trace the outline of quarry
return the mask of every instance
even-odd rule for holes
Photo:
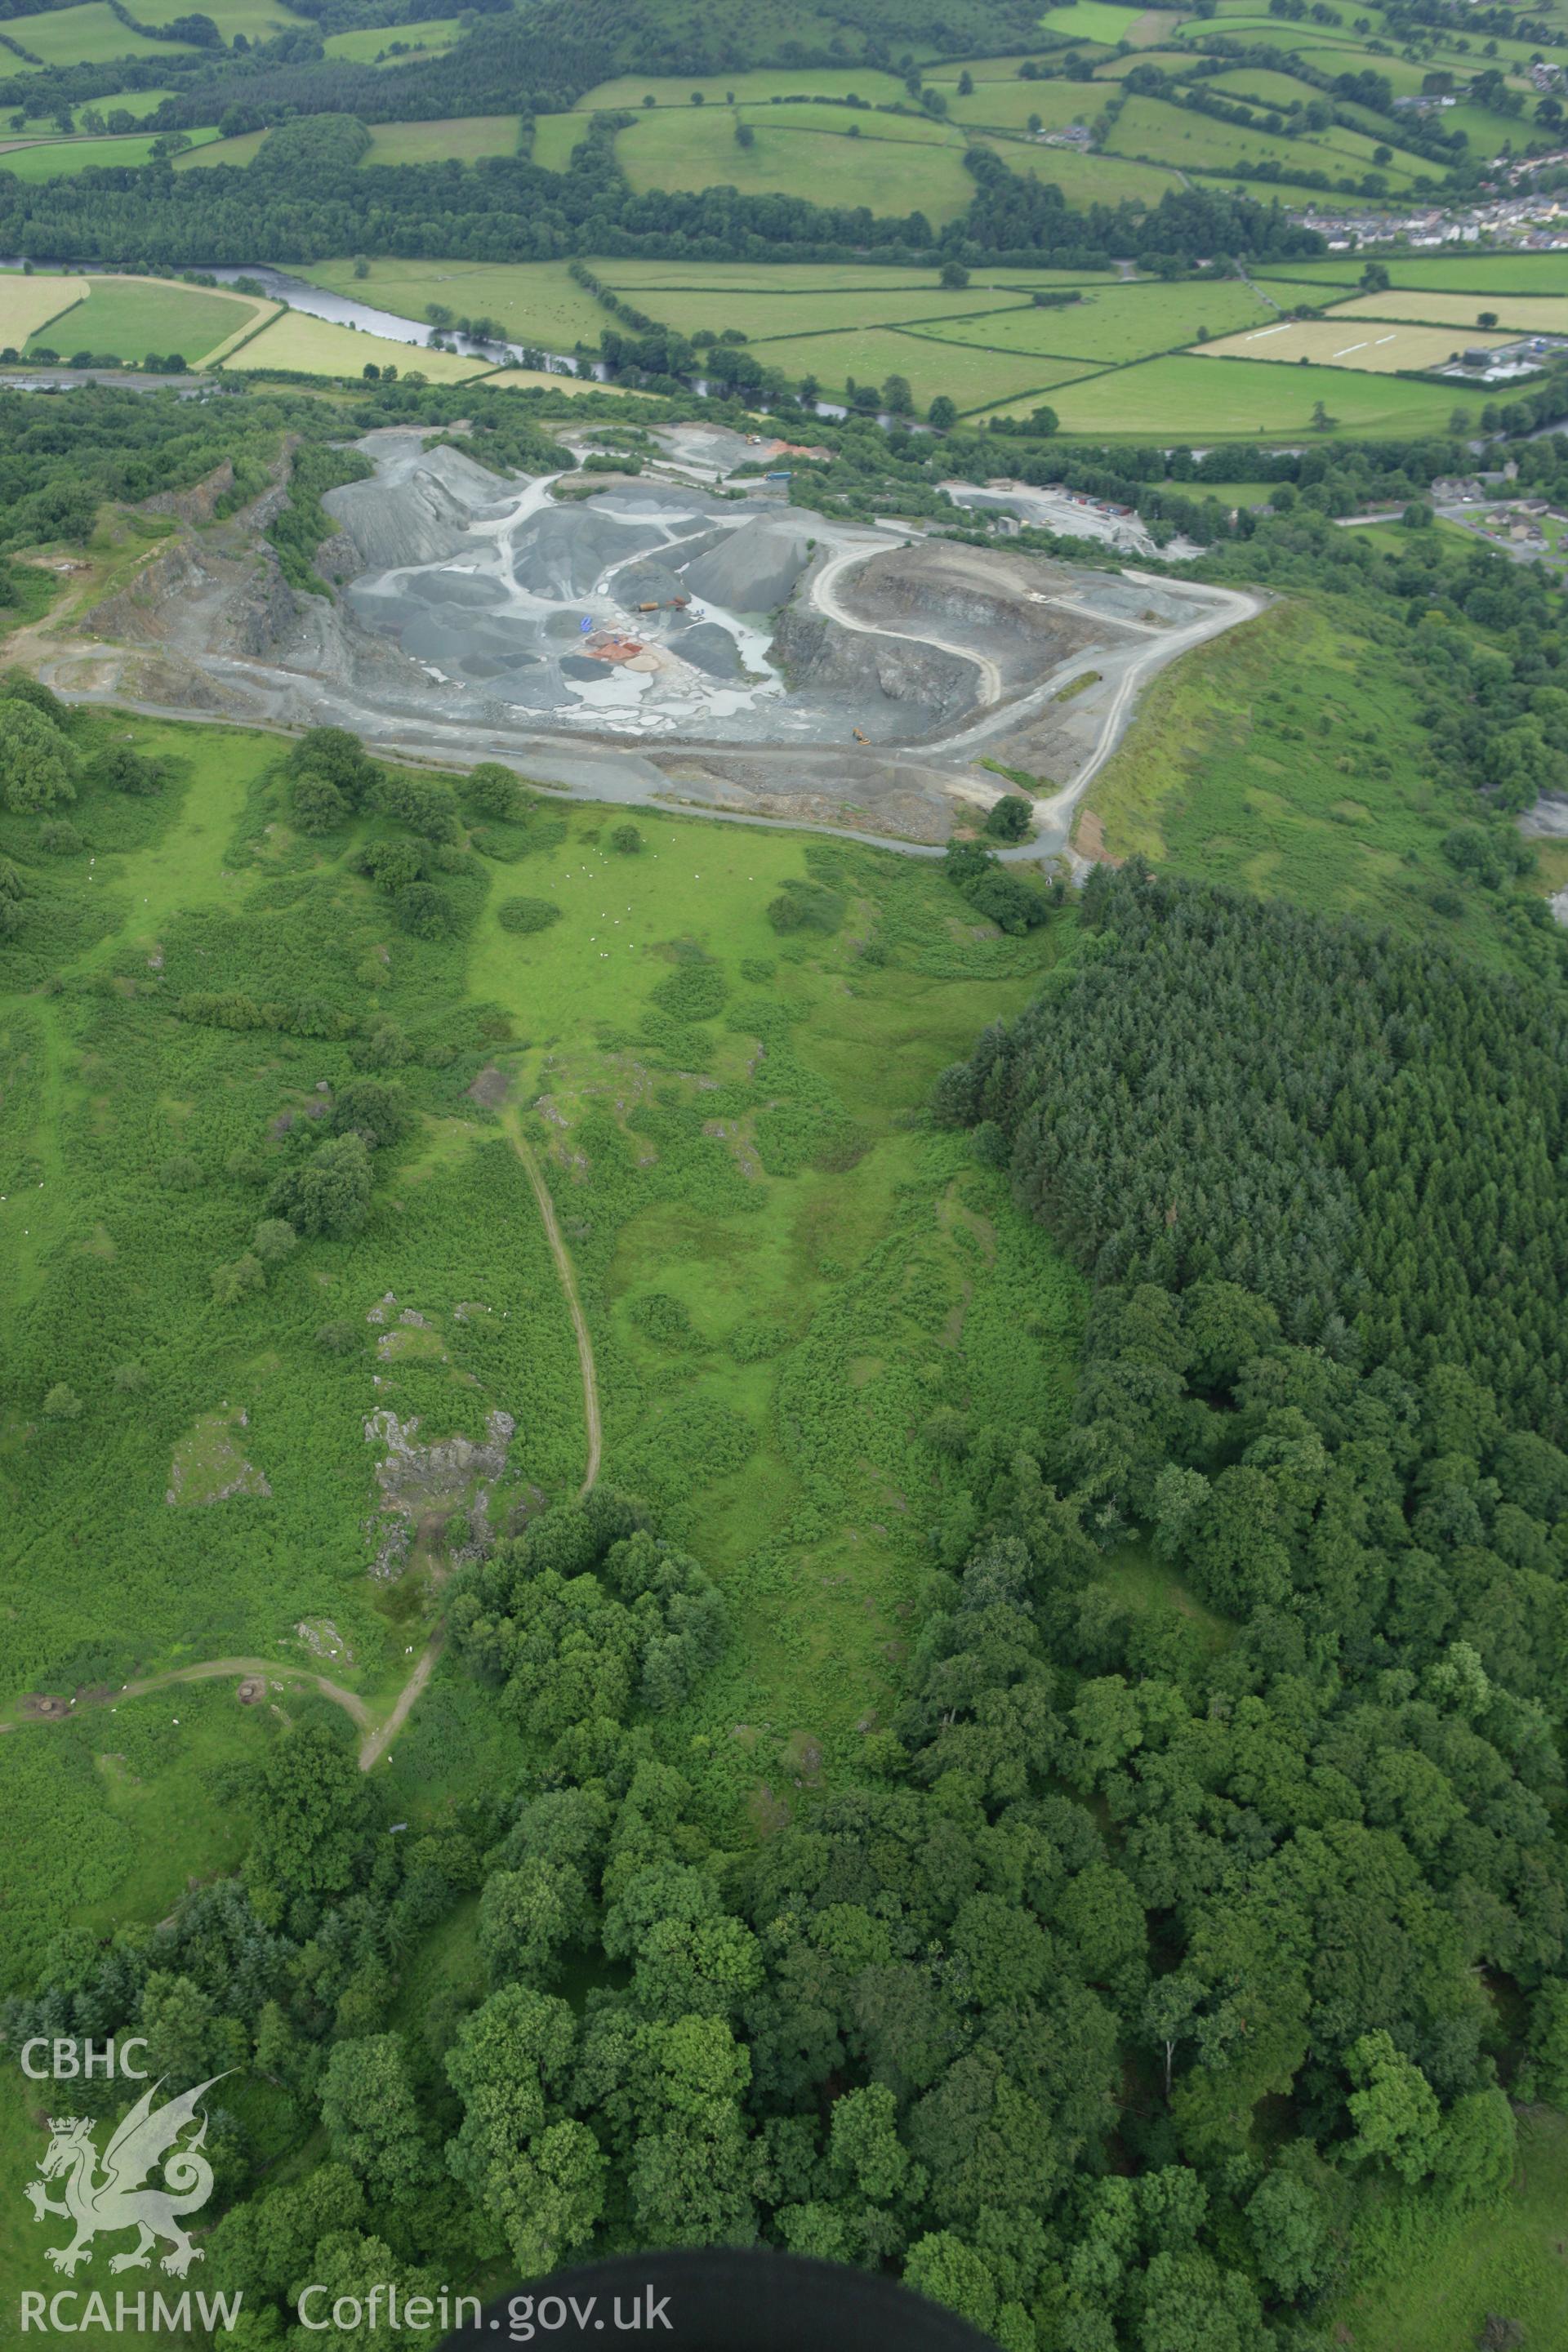
[[[542,784],[608,801],[681,804],[732,817],[790,820],[936,847],[1026,776],[1036,796],[1037,831],[1014,855],[1065,852],[1072,805],[1121,734],[1142,681],[1178,653],[1258,611],[1258,598],[1135,570],[1095,569],[943,536],[924,523],[843,523],[787,502],[787,474],[759,480],[752,443],[728,428],[671,425],[651,436],[658,453],[635,471],[576,470],[510,477],[489,470],[458,434],[384,428],[354,443],[374,470],[321,499],[332,527],[316,559],[325,594],[290,587],[263,530],[288,493],[279,488],[223,522],[190,514],[121,591],[49,633],[34,649],[38,673],[65,696],[289,729],[325,722],[350,726],[382,753],[457,766],[501,758]]]

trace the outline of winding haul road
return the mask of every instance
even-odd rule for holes
[[[858,617],[837,597],[837,581],[846,571],[868,560],[866,548],[855,547],[837,554],[811,577],[808,586],[809,598],[820,612],[851,633],[885,637],[900,643],[917,642],[946,653],[976,667],[982,683],[976,703],[982,708],[1000,703],[1004,689],[1000,668],[991,657],[927,633],[883,628]]]

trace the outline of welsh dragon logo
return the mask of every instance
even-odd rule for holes
[[[134,2228],[140,2234],[135,2248],[110,2259],[111,2273],[148,2267],[156,2241],[167,2241],[171,2250],[162,2261],[163,2271],[181,2278],[203,2255],[182,2226],[183,2218],[199,2210],[212,2192],[213,2172],[202,2150],[207,2128],[205,2114],[195,2136],[182,2147],[174,2145],[196,2113],[201,2100],[220,2075],[154,2108],[153,2103],[159,2083],[152,2085],[120,2123],[104,2153],[100,2178],[92,2118],[50,2117],[50,2142],[37,2168],[43,2180],[27,2182],[25,2190],[37,2221],[55,2215],[72,2221],[76,2233],[68,2245],[46,2249],[47,2261],[68,2276],[91,2257],[94,2236]],[[63,2202],[48,2200],[43,2183],[64,2177]],[[143,2186],[151,2170],[162,2164],[163,2187]]]

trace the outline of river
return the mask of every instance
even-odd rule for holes
[[[504,341],[480,341],[465,337],[328,290],[268,265],[208,265],[205,273],[226,284],[243,278],[259,284],[268,296],[300,312],[404,344],[428,348],[440,333],[470,352],[500,364],[529,365],[528,352],[537,355],[542,347]],[[605,380],[603,363],[593,363],[591,371],[569,354],[545,352],[547,372],[570,375],[590,372],[599,380]]]
[[[428,347],[440,332],[465,351],[500,364],[530,365],[530,352],[536,361],[542,348],[503,340],[485,341],[468,338],[328,290],[268,265],[205,265],[205,273],[226,284],[243,278],[259,284],[269,296],[300,312],[407,345]],[[599,382],[609,380],[603,362],[584,362],[570,354],[543,351],[546,372],[565,374],[591,374]],[[843,419],[848,413],[843,404],[819,400],[814,413],[826,418]],[[692,380],[692,388],[701,398],[709,395],[709,381],[700,377]],[[876,421],[885,425],[905,421],[879,415]]]

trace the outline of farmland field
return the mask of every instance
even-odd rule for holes
[[[499,389],[539,390],[574,395],[595,393],[635,402],[651,397],[634,387],[602,383],[590,376],[580,376],[514,367],[500,367],[484,379],[487,384]]]
[[[949,118],[961,123],[1023,131],[1032,116],[1037,115],[1047,131],[1092,121],[1104,101],[1090,85],[1063,80],[1042,81],[1016,79],[984,81],[977,79],[974,91],[968,97],[952,96],[949,101]]]
[[[1284,47],[1297,46],[1316,69],[1332,77],[1342,73],[1356,73],[1370,68],[1388,79],[1394,97],[1420,95],[1429,67],[1394,56],[1374,55],[1360,49],[1333,46],[1331,35],[1317,40],[1310,26],[1300,27],[1304,37],[1291,45],[1283,30],[1276,26],[1251,37]]]
[[[521,119],[514,115],[465,117],[442,121],[374,124],[371,128],[372,145],[363,160],[363,165],[419,164],[453,161],[468,163],[489,156],[510,156],[517,152]]]
[[[249,164],[269,134],[268,130],[264,128],[214,141],[185,152],[174,159],[174,168],[178,171],[193,168],[225,166],[242,168]]]
[[[29,350],[41,343],[56,349],[85,350],[126,360],[178,352],[195,366],[255,320],[266,307],[249,299],[172,284],[156,279],[101,277],[86,279],[87,299],[63,320],[33,333]]]
[[[430,303],[440,303],[458,315],[487,315],[496,320],[510,339],[570,352],[581,340],[596,345],[601,330],[612,321],[592,295],[574,281],[564,262],[515,264],[405,259],[374,257],[363,279],[355,276],[353,262],[345,257],[308,267],[300,273],[328,290],[355,297],[381,309],[422,320]]]
[[[87,291],[87,281],[81,278],[37,274],[28,277],[17,269],[0,272],[0,345],[21,349],[27,338],[81,301]]]
[[[731,100],[754,104],[797,97],[843,98],[853,95],[875,103],[907,103],[903,82],[898,76],[866,66],[837,68],[806,68],[742,71],[721,75],[666,78],[626,76],[597,85],[577,101],[575,112],[637,110],[651,95],[657,107],[691,109],[692,93],[699,92],[706,104],[723,105]]]
[[[1110,5],[1110,0],[1076,0],[1076,5],[1050,9],[1039,19],[1044,29],[1072,41],[1091,41],[1113,47],[1124,40],[1142,47],[1152,47],[1174,36],[1182,21],[1178,14]]]
[[[1234,281],[1201,284],[1100,289],[1068,306],[1037,309],[1031,306],[987,316],[972,322],[957,320],[926,330],[947,341],[974,341],[1003,351],[1033,352],[1104,362],[1121,362],[1184,348],[1195,341],[1201,328],[1220,334],[1272,315],[1249,288]]]
[[[1163,71],[1190,75],[1194,61],[1190,51],[1179,49],[1162,49],[1150,51],[1141,50],[1128,56],[1110,58],[1095,67],[1094,83],[1115,83],[1123,80],[1141,66],[1152,66]]]
[[[1190,354],[1159,358],[1079,382],[1051,397],[1065,433],[1166,434],[1174,416],[1194,437],[1310,434],[1314,405],[1321,401],[1342,431],[1370,436],[1445,432],[1459,386],[1422,383],[1338,368],[1245,362]]]
[[[194,53],[188,43],[156,41],[131,29],[118,20],[103,0],[82,0],[80,5],[33,16],[8,17],[0,29],[45,65],[55,67],[110,61],[122,58],[148,58]],[[8,68],[26,69],[6,53]]]
[[[1506,147],[1517,155],[1523,152],[1533,135],[1538,138],[1541,130],[1530,121],[1528,108],[1524,119],[1507,116],[1472,104],[1463,103],[1444,112],[1440,120],[1445,131],[1462,130],[1467,133],[1470,153],[1489,158],[1497,155]]]
[[[977,87],[1003,85],[1020,79],[1022,67],[1028,61],[1023,55],[1010,53],[1003,56],[930,59],[921,68],[921,80],[947,90],[967,71]],[[1060,50],[1053,49],[1036,53],[1033,63],[1059,60]]]
[[[222,363],[247,370],[275,369],[326,376],[359,377],[367,362],[421,372],[433,383],[459,382],[487,372],[487,363],[476,358],[396,342],[297,312],[285,313]]]
[[[1445,365],[1464,347],[1491,348],[1509,340],[1505,335],[1422,325],[1388,323],[1376,315],[1347,320],[1337,313],[1335,319],[1286,322],[1230,337],[1212,347],[1216,356],[1267,362],[1311,363],[1380,373],[1426,370]]]
[[[1068,205],[1082,208],[1095,204],[1116,205],[1128,200],[1146,208],[1157,205],[1164,194],[1179,191],[1181,184],[1174,170],[1112,154],[1043,146],[1019,139],[990,138],[981,134],[977,142],[988,146],[1012,171],[1058,186]]]
[[[784,102],[762,109],[742,105],[736,110],[741,120],[757,129],[799,131],[809,134],[928,145],[963,147],[963,133],[951,123],[938,122],[921,113],[865,112],[808,101]]]
[[[133,168],[148,161],[153,142],[153,134],[142,132],[47,142],[0,152],[0,169],[28,184],[73,175],[90,169]],[[193,153],[216,140],[216,131],[207,130],[188,133],[195,142]]]
[[[1244,68],[1233,69],[1205,79],[1201,86],[1204,89],[1257,103],[1282,112],[1297,102],[1305,105],[1321,95],[1312,86],[1281,70],[1276,71],[1259,68]]]
[[[1134,97],[1127,101],[1110,133],[1107,145],[1115,152],[1220,175],[1242,163],[1275,162],[1289,171],[1322,170],[1332,175],[1358,174],[1374,168],[1372,158],[1379,141],[1339,128],[1294,140],[1247,129],[1180,109],[1152,98]],[[1406,184],[1418,173],[1432,173],[1434,166],[1395,149],[1392,163],[1375,166],[1394,186]]]
[[[852,376],[857,383],[883,383],[891,373],[906,377],[920,408],[940,394],[952,398],[961,413],[989,406],[1061,382],[1086,371],[1091,362],[1001,353],[935,339],[921,332],[868,330],[805,336],[759,345],[759,356],[794,380],[815,374],[830,397]]]
[[[253,44],[266,42],[285,32],[299,29],[310,21],[277,0],[203,0],[202,12],[216,23],[226,45],[231,46],[237,35],[242,35]],[[194,12],[187,0],[134,0],[129,13],[142,24],[163,26]]]
[[[837,129],[787,131],[770,125],[766,110],[752,110],[755,142],[750,149],[736,145],[734,118],[727,110],[650,112],[616,138],[616,155],[634,190],[697,191],[713,185],[731,185],[749,194],[772,191],[806,197],[822,206],[868,207],[883,215],[900,215],[919,209],[937,226],[966,210],[975,192],[953,135],[934,125],[922,142],[847,137],[849,117],[829,116]]]
[[[1331,314],[1335,320],[1376,319],[1421,322],[1468,330],[1477,326],[1479,311],[1494,314],[1499,327],[1538,335],[1568,333],[1568,294],[1534,296],[1500,291],[1485,296],[1397,289],[1336,304]]]
[[[944,292],[936,270],[898,268],[871,262],[812,265],[784,262],[683,261],[616,256],[593,262],[594,271],[618,290],[634,296],[659,290],[813,295],[864,291],[880,294],[910,288],[922,308],[931,292]],[[1115,281],[1109,268],[1100,270],[996,266],[980,262],[972,268],[970,292],[989,288],[1026,295],[1031,289],[1072,285],[1102,286]]]
[[[588,135],[589,124],[579,113],[541,115],[534,121],[529,152],[530,160],[542,169],[563,173],[568,168],[573,152]]]
[[[327,56],[374,63],[395,45],[402,45],[411,53],[436,55],[449,47],[459,38],[460,27],[458,18],[447,17],[357,29],[327,37],[322,45]]]
[[[836,294],[750,294],[638,289],[638,307],[687,335],[702,329],[737,329],[754,342],[855,328],[973,321],[973,340],[990,342],[989,324],[1022,307],[1029,310],[1027,296],[1009,298],[996,289],[973,287],[959,293],[911,287]],[[607,283],[615,284],[615,261],[605,263]]]
[[[174,94],[169,88],[120,91],[89,101],[106,118],[120,110],[128,112],[139,121],[156,111],[163,102]]]

